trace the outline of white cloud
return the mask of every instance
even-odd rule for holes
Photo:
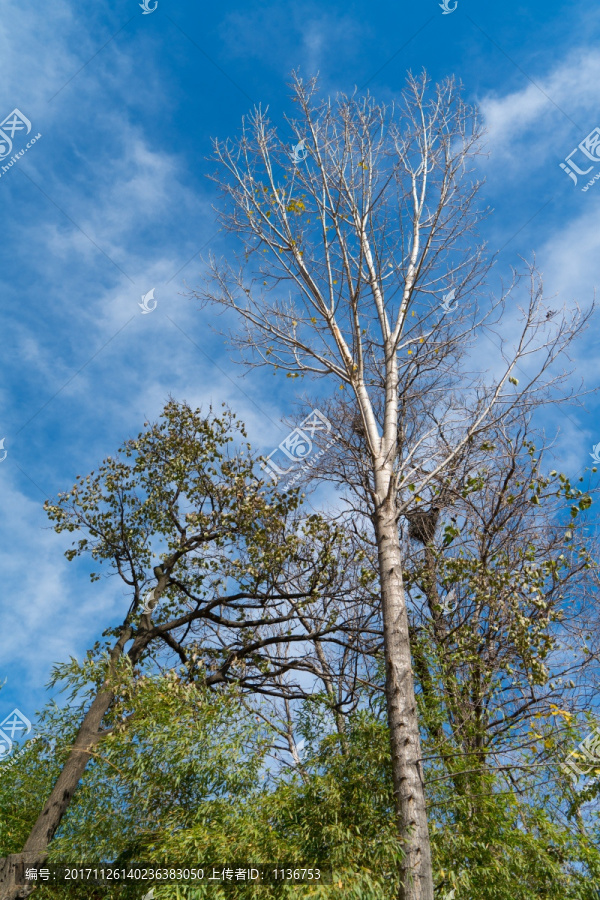
[[[57,535],[51,530],[43,508],[43,498],[30,499],[17,488],[13,479],[18,473],[9,456],[2,465],[0,481],[0,567],[3,573],[3,590],[2,627],[3,639],[0,660],[0,681],[9,676],[12,682],[15,666],[24,688],[39,688],[47,680],[51,664],[77,654],[82,642],[91,644],[98,637],[99,627],[103,630],[119,610],[119,599],[111,583],[88,584],[75,564],[69,564],[62,554],[72,539]],[[21,548],[23,553],[15,552],[15,548]]]
[[[73,48],[77,48],[82,55],[93,53],[91,39],[84,30],[79,31],[76,39],[70,40],[76,27],[75,7],[67,0],[57,0],[51,4],[46,4],[41,15],[39,5],[32,0],[4,0],[0,28],[0,58],[2,62],[2,82],[0,89],[1,108],[8,112],[16,106],[23,109],[27,115],[30,110],[35,114],[45,112],[51,86],[63,84],[81,65]]]
[[[597,86],[600,79],[600,52],[594,47],[584,47],[568,53],[548,73],[534,76],[535,85],[524,78],[524,86],[518,90],[502,95],[497,92],[488,94],[479,99],[479,105],[487,131],[487,143],[494,159],[501,157],[504,162],[511,161],[518,171],[525,172],[558,152],[564,147],[564,156],[580,140],[600,122],[597,106]]]

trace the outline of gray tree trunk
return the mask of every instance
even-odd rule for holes
[[[402,577],[402,560],[396,513],[395,496],[389,498],[387,490],[379,500],[375,513],[375,525],[379,560],[386,674],[386,695],[391,751],[394,793],[404,854],[400,900],[434,900],[429,833],[426,810],[421,748],[410,651],[408,621]]]
[[[22,852],[0,860],[0,900],[21,900],[31,894],[35,887],[35,882],[25,885],[17,885],[18,867],[23,862],[27,867],[38,868],[47,862],[48,847],[54,836],[71,801],[73,795],[97,744],[105,734],[101,728],[103,718],[114,700],[114,692],[105,686],[96,695],[83,719],[69,755],[56,782],[25,843]],[[126,628],[111,653],[110,673],[131,634],[131,629]],[[127,655],[134,665],[144,648],[144,638],[138,638]]]
[[[15,865],[23,861],[27,867],[42,867],[47,860],[47,849],[69,805],[79,782],[92,755],[93,748],[98,741],[101,723],[114,698],[113,691],[101,691],[94,699],[82,723],[68,758],[47,801],[37,819],[26,841],[21,854],[17,854],[0,861],[0,900],[18,900],[28,896],[35,888],[35,883],[20,886],[16,884],[17,869]]]

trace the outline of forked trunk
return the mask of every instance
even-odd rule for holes
[[[430,844],[426,809],[421,749],[411,661],[408,622],[402,578],[402,558],[395,512],[395,498],[388,498],[379,503],[375,513],[375,525],[379,560],[386,674],[386,697],[392,761],[393,783],[399,829],[404,854],[400,900],[434,900]]]

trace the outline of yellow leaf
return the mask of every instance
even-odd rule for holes
[[[568,711],[559,709],[557,706],[551,705],[552,714],[556,715],[563,716],[568,722],[574,717],[573,714]]]

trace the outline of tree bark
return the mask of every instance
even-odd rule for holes
[[[375,529],[377,538],[380,576],[386,674],[386,698],[391,750],[394,795],[404,858],[402,864],[402,883],[399,900],[434,900],[430,843],[426,809],[420,738],[412,669],[408,621],[402,577],[402,559],[396,513],[395,496],[389,497],[389,488],[382,497],[380,491],[375,514]]]
[[[19,900],[29,895],[35,888],[35,883],[19,886],[16,882],[18,871],[14,863],[23,861],[29,867],[40,868],[47,860],[47,849],[69,805],[79,782],[92,755],[91,750],[100,738],[99,732],[102,720],[114,699],[114,692],[105,690],[97,694],[83,720],[71,751],[48,799],[38,817],[24,845],[22,853],[0,861],[0,900]]]
[[[19,873],[18,863],[24,863],[27,867],[38,868],[44,865],[48,856],[48,847],[58,828],[87,765],[93,754],[93,748],[105,734],[101,729],[102,720],[113,702],[115,696],[113,691],[103,686],[93,700],[82,722],[69,755],[60,773],[52,791],[32,828],[21,853],[0,860],[0,900],[20,900],[30,895],[36,886],[35,882],[25,885],[16,883]],[[124,632],[112,651],[109,672],[113,672],[114,666],[131,634],[129,627]],[[143,639],[135,642],[128,654],[133,664],[139,658],[144,646]]]

